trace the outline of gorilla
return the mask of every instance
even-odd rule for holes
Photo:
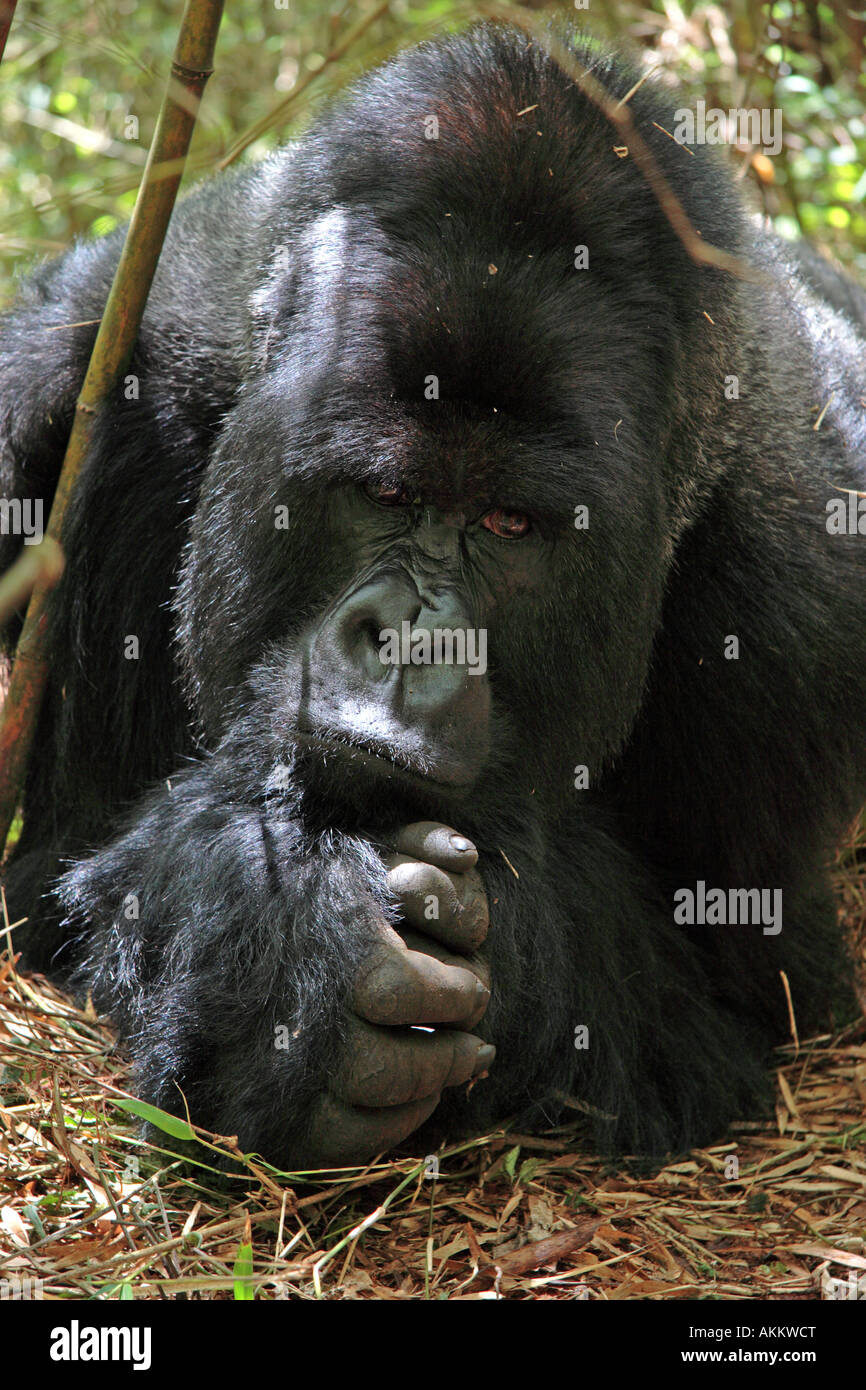
[[[114,1017],[134,1061],[140,1095],[290,1169],[357,1163],[410,1139],[416,1150],[495,1124],[549,1125],[572,1111],[599,1152],[657,1157],[707,1140],[766,1104],[771,1045],[852,1009],[851,975],[825,865],[866,794],[866,314],[866,297],[806,249],[793,251],[757,224],[716,155],[671,139],[678,99],[646,83],[628,97],[634,124],[703,241],[740,259],[744,274],[693,261],[610,119],[540,47],[512,28],[485,25],[408,51],[362,80],[290,148],[198,187],[177,207],[129,370],[104,408],[64,531],[67,568],[51,610],[52,672],[6,886],[28,965],[51,970]],[[81,381],[122,244],[113,233],[36,270],[1,327],[2,496],[49,507]],[[574,51],[617,100],[636,84],[629,65],[579,38]],[[4,537],[6,564],[21,539]]]

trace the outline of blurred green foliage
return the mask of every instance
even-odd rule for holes
[[[866,9],[842,0],[758,4],[753,0],[729,0],[724,9],[705,0],[654,0],[646,5],[627,0],[581,0],[545,5],[531,2],[523,12],[570,16],[593,32],[625,43],[665,81],[680,80],[690,103],[701,97],[710,107],[776,107],[783,111],[784,148],[772,161],[736,147],[729,154],[753,188],[756,202],[787,236],[804,231],[866,280]],[[12,273],[65,246],[74,236],[105,233],[129,215],[151,136],[183,6],[176,0],[20,0],[0,74],[0,303],[12,297]],[[259,121],[269,127],[242,156],[253,158],[302,129],[317,106],[364,69],[404,45],[469,22],[481,11],[467,0],[399,0],[323,5],[319,0],[228,0],[217,52],[217,69],[206,91],[187,182],[217,165],[238,138]],[[376,10],[382,11],[338,60],[327,57],[359,22]],[[297,98],[268,119],[300,84]]]

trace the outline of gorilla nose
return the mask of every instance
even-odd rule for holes
[[[398,579],[382,579],[355,592],[334,615],[336,656],[361,684],[379,686],[379,694],[400,705],[403,713],[422,718],[441,715],[456,704],[474,703],[472,688],[487,685],[481,678],[486,670],[486,635],[471,625],[459,595],[448,589],[423,596]]]

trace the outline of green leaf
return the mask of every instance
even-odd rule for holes
[[[186,1121],[179,1118],[145,1102],[134,1100],[125,1100],[117,1102],[119,1107],[135,1115],[153,1125],[160,1130],[179,1140],[194,1141],[196,1136]]]
[[[234,1285],[234,1300],[239,1301],[254,1301],[254,1290],[252,1284],[253,1265],[252,1244],[241,1244],[238,1249],[233,1269]]]
[[[503,1166],[508,1176],[513,1180],[515,1176],[517,1159],[520,1152],[520,1146],[519,1145],[511,1149],[505,1157],[503,1161]]]
[[[100,1286],[98,1292],[102,1299],[107,1300],[127,1301],[134,1300],[133,1287],[131,1283],[122,1281],[108,1283]]]
[[[41,1240],[46,1238],[46,1233],[38,1212],[34,1205],[28,1203],[23,1209],[26,1216],[36,1232],[38,1238]]]
[[[540,1161],[535,1158],[529,1158],[522,1163],[518,1177],[518,1184],[528,1183],[532,1178],[540,1165]]]

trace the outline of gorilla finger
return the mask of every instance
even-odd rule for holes
[[[489,922],[487,898],[480,875],[474,869],[456,878],[429,864],[397,856],[388,860],[388,886],[398,899],[405,921],[411,926],[438,939],[455,950],[469,952],[476,950],[486,938]]]
[[[482,982],[488,994],[484,1001],[484,1009],[486,1010],[491,988],[491,971],[490,964],[483,951],[467,955],[457,955],[451,952],[441,943],[430,937],[422,935],[412,930],[408,930],[403,933],[402,938],[407,949],[411,952],[430,956],[446,965],[470,971]],[[467,1026],[477,1022],[477,1018],[472,1020],[466,1019]]]
[[[386,858],[388,887],[399,900],[404,920],[426,931],[428,923],[445,921],[458,918],[461,910],[461,901],[456,882],[451,876],[429,863],[399,855]]]
[[[304,1147],[311,1156],[311,1162],[317,1167],[355,1166],[397,1145],[421,1125],[433,1112],[441,1099],[438,1093],[408,1104],[383,1109],[357,1108],[329,1096],[324,1097],[317,1110]]]
[[[339,1099],[364,1107],[387,1107],[405,1104],[438,1093],[444,1088],[459,1085],[489,1069],[495,1056],[495,1047],[475,1035],[449,1029],[430,1034],[376,1028],[359,1020],[353,1023],[348,1044],[346,1061],[333,1089]]]
[[[462,873],[474,867],[478,859],[478,853],[473,843],[467,838],[446,825],[435,822],[422,821],[404,826],[399,832],[396,843],[396,849],[399,854],[431,863],[444,870],[455,873]]]
[[[351,1002],[354,1012],[371,1024],[390,1025],[475,1023],[483,1014],[489,1001],[489,990],[476,973],[466,967],[460,957],[453,957],[446,963],[429,953],[410,950],[401,942],[401,950],[386,950],[379,953],[373,966],[355,986]]]

